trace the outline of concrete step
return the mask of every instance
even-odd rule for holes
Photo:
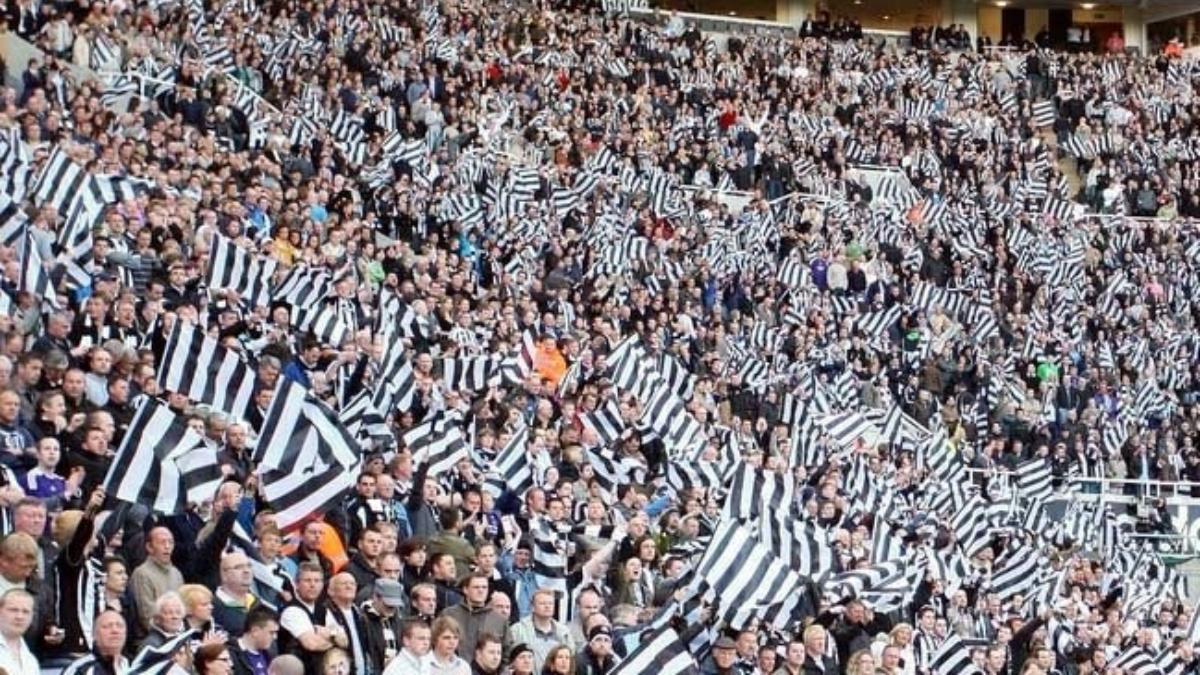
[[[1067,179],[1071,190],[1071,194],[1078,194],[1082,186],[1082,178],[1079,173],[1076,159],[1073,157],[1065,156],[1056,162],[1058,168]],[[1057,137],[1053,130],[1049,128],[1044,128],[1040,130],[1040,137],[1046,145],[1056,152],[1057,148]]]

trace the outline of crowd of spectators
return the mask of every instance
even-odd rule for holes
[[[132,662],[163,657],[181,672],[295,675],[611,673],[636,652],[650,626],[675,625],[704,673],[946,673],[934,657],[952,635],[965,640],[972,666],[990,675],[1140,673],[1125,656],[1144,653],[1166,675],[1196,671],[1191,608],[1158,554],[1142,549],[1135,569],[1124,556],[1134,531],[1174,532],[1156,502],[1151,526],[1120,515],[1116,540],[1034,527],[1041,505],[1017,475],[1041,459],[1062,493],[1099,489],[1070,479],[1126,479],[1130,497],[1151,481],[1200,483],[1200,339],[1196,338],[1200,205],[1195,67],[1174,57],[973,51],[963,27],[913,32],[913,49],[869,39],[852,21],[808,20],[797,36],[744,35],[722,46],[674,16],[664,26],[556,3],[251,1],[10,2],[7,28],[42,48],[0,102],[0,293],[8,302],[0,323],[0,661],[4,673],[123,673]],[[832,554],[813,582],[885,562],[862,479],[884,488],[906,535],[898,561],[928,547],[965,565],[961,575],[924,569],[899,604],[824,595],[802,621],[733,623],[715,607],[687,613],[692,568],[727,511],[722,483],[667,480],[672,469],[728,477],[747,466],[793,483],[795,522]],[[391,335],[377,329],[389,293],[413,310],[415,327],[402,336],[416,391],[408,408],[382,412],[393,433],[364,442],[362,472],[344,502],[282,532],[250,460],[278,379],[300,383],[339,411],[377,375]],[[218,450],[224,478],[214,496],[177,513],[150,513],[107,496],[105,480],[140,405],[159,398]],[[257,306],[206,282],[216,234],[280,264],[327,271],[347,336],[335,344],[296,328],[297,309],[280,300]],[[246,419],[233,419],[159,386],[162,346],[177,321],[196,321],[253,367],[261,385]],[[83,254],[63,239],[69,216],[35,195],[34,179],[58,149],[91,173],[136,178],[149,188],[106,205]],[[698,447],[683,447],[612,365],[632,335],[684,404],[675,417],[703,430]],[[432,476],[400,439],[421,421],[453,413],[471,430],[471,458]],[[525,335],[535,336],[529,378],[463,391],[448,386],[440,369],[453,358],[520,353]],[[1039,603],[989,585],[1015,550],[1036,549],[1055,579]],[[968,551],[952,505],[968,491],[1002,524]],[[518,437],[533,484],[515,494],[494,461]],[[536,531],[561,532],[563,570],[544,569]],[[32,251],[55,289],[56,303],[30,289]],[[828,421],[847,412],[864,422],[847,437]],[[66,64],[112,74],[78,82]],[[741,211],[721,194],[751,192]],[[857,166],[892,167],[882,182]]]

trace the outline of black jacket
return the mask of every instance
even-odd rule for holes
[[[819,662],[811,656],[806,656],[802,669],[803,675],[838,675],[840,671],[837,665],[833,660],[826,656],[821,656]]]
[[[401,636],[403,628],[403,620],[400,612],[396,612],[390,617],[385,617],[378,612],[370,602],[359,605],[361,620],[363,648],[368,661],[367,672],[371,675],[378,675],[383,672],[388,660],[387,655],[388,644],[386,637],[386,633],[389,628],[392,632],[394,641],[393,648],[397,653],[401,645]]]
[[[378,575],[361,553],[355,552],[344,570],[352,575],[356,582],[358,590],[356,602],[362,602],[371,598],[374,591],[373,586]]]

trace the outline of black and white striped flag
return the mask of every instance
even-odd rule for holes
[[[195,629],[189,629],[170,638],[160,645],[143,647],[136,655],[126,671],[126,675],[167,675],[175,666],[175,655],[182,649],[186,649],[190,643],[201,638],[200,632]]]
[[[754,518],[767,513],[781,515],[795,511],[795,483],[790,474],[761,470],[745,463],[734,474],[725,506],[726,515],[733,518]]]
[[[93,177],[85,168],[74,162],[60,146],[56,146],[37,177],[33,200],[39,205],[53,207],[65,220],[58,234],[58,243],[68,258],[67,275],[72,284],[77,287],[88,287],[91,282],[90,275],[86,270],[92,259],[92,233],[102,216],[104,203]]]
[[[291,305],[309,306],[322,301],[329,295],[332,289],[332,283],[328,275],[325,271],[312,268],[302,265],[297,265],[290,268],[278,285],[271,288],[271,300],[278,302],[286,302]]]
[[[666,475],[667,484],[677,492],[698,489],[712,490],[720,487],[724,481],[720,471],[715,463],[699,461],[694,463],[672,462],[667,466]]]
[[[929,665],[934,675],[980,675],[981,671],[972,662],[969,650],[960,637],[955,632],[950,632],[932,654]]]
[[[120,69],[121,53],[120,47],[110,38],[102,32],[97,31],[94,35],[89,54],[89,65],[92,70],[100,72]]]
[[[208,289],[231,289],[236,291],[249,306],[264,306],[270,303],[271,296],[270,289],[273,275],[277,264],[275,260],[261,256],[238,247],[234,242],[219,234],[214,234],[208,260],[206,282]]]
[[[676,631],[667,625],[655,632],[641,635],[641,643],[610,671],[610,675],[641,675],[645,673],[653,673],[657,675],[697,675],[700,671],[696,662]]]
[[[448,391],[468,392],[472,393],[479,392],[487,387],[490,379],[497,369],[498,361],[491,356],[471,356],[467,357],[448,358],[442,360],[443,384]]]
[[[35,180],[29,149],[21,138],[20,130],[14,127],[6,130],[0,128],[0,193],[17,203],[24,199]]]
[[[1161,669],[1154,658],[1147,649],[1133,644],[1125,651],[1106,665],[1106,670],[1118,671],[1134,675],[1161,675]]]
[[[1052,125],[1057,115],[1053,101],[1041,101],[1033,104],[1032,109],[1032,121],[1035,127],[1044,127]]]
[[[521,344],[516,354],[506,359],[501,366],[503,379],[506,383],[514,385],[522,385],[534,371],[534,358],[536,351],[536,344],[532,332],[527,330],[522,333]]]
[[[55,308],[59,307],[59,301],[54,289],[51,277],[38,251],[31,232],[26,229],[23,245],[23,254],[21,258],[20,271],[17,287],[18,291],[27,292],[42,302],[44,306]]]
[[[292,326],[303,333],[309,333],[321,343],[339,349],[353,333],[352,327],[348,325],[339,311],[337,303],[333,301],[324,301],[310,306],[292,305],[290,316]]]
[[[1052,483],[1053,477],[1050,464],[1044,458],[1037,458],[1025,462],[1017,466],[1015,474],[1015,480],[1016,486],[1023,496],[1036,500],[1044,500],[1052,494]]]
[[[16,246],[20,244],[26,232],[26,228],[30,222],[20,203],[11,199],[6,195],[0,193],[0,245],[7,246]],[[0,163],[0,173],[4,172],[3,167]]]
[[[428,465],[428,475],[433,476],[440,476],[454,468],[458,461],[469,456],[469,447],[466,439],[462,432],[460,417],[442,413],[406,432],[403,436],[404,445],[411,451],[414,466]]]
[[[127,669],[123,671],[124,675],[164,675],[172,670],[175,664],[174,657],[177,652],[199,637],[199,632],[192,628],[172,637],[161,645],[143,648],[137,655]],[[95,654],[87,654],[66,666],[60,675],[101,675],[112,672],[111,665],[100,662]]]
[[[257,385],[255,371],[235,353],[224,348],[215,340],[208,337],[202,329],[189,322],[177,320],[158,360],[158,385],[161,390],[182,394],[193,402],[209,405],[240,419],[245,418]]]
[[[816,601],[806,590],[806,581],[767,547],[755,540],[747,528],[732,519],[723,519],[718,527],[697,566],[693,583],[708,589],[706,594],[715,599],[719,614],[731,627],[742,628],[757,618],[764,624],[784,628],[799,620],[804,612],[812,609],[810,604]]]
[[[144,505],[163,515],[182,514],[189,504],[196,505],[212,499],[223,477],[219,467],[216,449],[208,445],[205,439],[190,429],[185,420],[172,413],[168,407],[154,399],[145,399],[135,415],[113,460],[104,482],[107,493],[122,501]]]
[[[141,92],[137,79],[128,75],[122,74],[111,78],[105,84],[100,96],[100,102],[106,108],[121,113],[127,112],[130,100]]]
[[[898,304],[888,309],[864,314],[855,320],[855,327],[870,339],[885,334],[900,319],[902,312],[902,306]]]
[[[1008,555],[996,562],[991,578],[991,591],[997,594],[1002,600],[1006,600],[1016,595],[1026,595],[1033,587],[1037,578],[1037,571],[1042,565],[1042,561],[1036,550],[1026,546],[1017,546],[1010,549]]]
[[[277,591],[289,590],[293,587],[294,581],[281,565],[264,563],[252,538],[239,521],[235,521],[234,527],[229,536],[228,551],[238,551],[249,559],[255,581],[265,587]],[[274,609],[281,609],[267,604]]]
[[[794,518],[773,514],[764,514],[759,521],[758,540],[769,548],[784,561],[789,563],[794,572],[802,575],[816,577],[834,568],[833,549],[827,541],[824,532],[817,530],[812,523]]]
[[[386,349],[372,396],[372,402],[376,410],[385,416],[391,414],[394,410],[405,411],[411,407],[416,387],[413,369],[410,362],[405,358],[403,347],[399,342],[391,341],[386,343]]]
[[[494,476],[489,477],[486,486],[491,487],[495,497],[507,491],[521,497],[534,485],[533,474],[527,453],[529,438],[529,428],[523,425],[520,429],[513,433],[509,440],[496,456],[492,464]]]
[[[367,389],[362,389],[349,401],[344,404],[338,411],[338,419],[352,436],[360,442],[379,441],[390,444],[395,440],[383,414],[378,411],[372,401],[372,393]]]
[[[270,408],[264,418],[263,428],[253,455],[265,497],[275,511],[280,528],[285,529],[340,502],[345,492],[354,485],[361,462],[359,445],[339,421],[336,414],[301,386],[281,377]]]
[[[1054,197],[1047,197],[1042,208],[1043,213],[1054,218],[1055,220],[1064,222],[1073,220],[1076,215],[1078,205],[1074,202]]]

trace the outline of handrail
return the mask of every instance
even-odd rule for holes
[[[863,163],[849,163],[850,168],[859,170],[868,171],[895,172],[904,173],[904,169],[897,165],[882,165]]]
[[[1147,223],[1173,224],[1175,223],[1200,224],[1200,219],[1180,216],[1172,218],[1168,218],[1153,216],[1130,216],[1122,214],[1104,214],[1087,212],[1075,218],[1078,220],[1084,219],[1095,220],[1103,220],[1117,218],[1124,220],[1130,220]]]
[[[1172,481],[1166,481],[1153,479],[1097,477],[1081,476],[1064,476],[1067,482],[1073,484],[1081,484],[1099,483],[1103,487],[1104,485],[1135,486],[1157,488],[1183,489],[1200,488],[1200,482],[1182,480]],[[1003,467],[982,468],[978,467],[964,467],[968,475],[989,477],[994,475],[1008,477],[1015,476],[1015,472]],[[1196,501],[1200,505],[1200,497]]]
[[[8,65],[7,76],[10,81],[5,83],[13,86],[21,93],[23,89],[22,71],[31,58],[37,58],[39,62],[44,63],[48,60],[46,53],[34,44],[12,31],[0,33],[0,55]],[[79,66],[69,59],[56,59],[61,67],[65,67],[70,76],[79,84],[98,78],[97,73],[89,68]]]
[[[748,18],[731,15],[711,14],[677,11],[670,12],[655,8],[628,8],[628,14],[643,20],[658,22],[664,22],[675,16],[699,25],[723,25],[733,32],[760,34],[764,31],[798,34],[798,26],[792,23],[770,20]],[[893,40],[899,43],[906,42],[910,37],[908,32],[903,30],[863,28],[863,37],[874,37]]]
[[[770,20],[746,18],[737,16],[679,11],[668,12],[657,8],[630,8],[627,13],[650,19],[668,19],[674,15],[686,20],[701,22],[719,21],[733,25],[739,25],[748,28],[764,28],[784,31],[789,30],[796,30],[796,27],[788,23]]]
[[[267,112],[281,117],[285,116],[282,111],[256,91],[242,83],[227,73],[212,67],[208,67],[203,74],[207,78],[215,72],[225,79],[229,85],[252,94],[258,104],[265,108]],[[174,82],[158,79],[134,70],[124,71],[107,70],[97,73],[99,77],[103,78],[124,76],[136,78],[144,82],[149,82],[154,84],[175,86]]]

